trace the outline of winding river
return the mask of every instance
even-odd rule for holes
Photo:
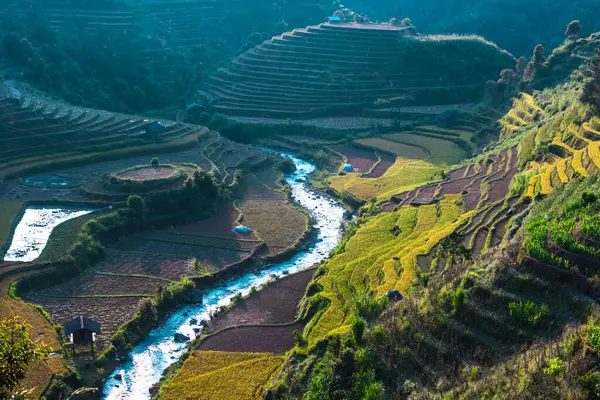
[[[210,319],[210,314],[215,312],[219,307],[230,305],[233,296],[240,292],[244,296],[248,295],[252,287],[258,287],[269,282],[272,278],[279,278],[305,270],[326,259],[330,253],[340,242],[344,224],[344,209],[340,204],[330,197],[314,191],[306,182],[308,176],[316,169],[313,164],[286,154],[282,154],[294,161],[297,171],[285,177],[290,186],[293,199],[310,212],[313,219],[313,225],[317,230],[317,239],[313,246],[307,250],[300,252],[287,261],[267,267],[258,273],[246,273],[223,284],[205,291],[202,305],[183,306],[171,315],[162,326],[151,331],[147,338],[135,347],[130,355],[129,360],[118,366],[106,383],[104,389],[105,399],[150,399],[149,390],[153,384],[157,383],[165,369],[177,361],[186,352],[186,343],[176,343],[173,338],[175,333],[180,333],[192,338],[196,337],[193,328],[188,322],[193,318],[201,321]],[[119,373],[123,379],[118,380],[114,378]]]

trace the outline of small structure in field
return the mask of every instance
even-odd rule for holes
[[[334,16],[336,15],[332,16],[328,16],[326,22],[327,22],[331,24],[337,24],[342,23],[342,19],[338,16]]]
[[[151,139],[155,139],[159,138],[161,134],[169,129],[169,127],[160,122],[154,122],[144,128],[144,135],[149,138]]]
[[[252,230],[249,228],[243,225],[240,225],[232,229],[233,233],[244,234],[246,235],[252,233]]]
[[[350,164],[348,163],[344,165],[343,170],[346,172],[353,172],[354,170],[353,166]]]
[[[96,334],[101,333],[101,329],[100,324],[92,320],[82,316],[80,316],[64,324],[63,327],[65,336],[68,336],[70,341],[72,344],[74,349],[76,345],[91,345],[93,352],[93,348]]]

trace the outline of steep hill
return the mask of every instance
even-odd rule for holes
[[[598,189],[600,122],[595,102],[600,91],[600,50],[593,59],[583,53],[589,44],[598,45],[596,35],[559,48],[551,58],[540,60],[529,68],[531,74],[512,87],[529,88],[545,83],[547,89],[519,94],[498,125],[502,140],[492,149],[459,167],[450,168],[444,181],[397,194],[380,210],[370,203],[337,253],[316,273],[300,313],[310,319],[279,380],[267,393],[275,398],[325,396],[334,393],[341,398],[400,398],[423,399],[450,398],[520,398],[583,399],[598,398],[600,335],[598,296],[598,218],[600,193]],[[565,81],[558,79],[580,55],[584,60]]]
[[[0,4],[0,52],[3,56],[0,67],[4,78],[24,80],[42,90],[56,94],[75,104],[122,112],[139,112],[161,109],[181,109],[198,83],[222,62],[276,34],[280,34],[292,26],[302,26],[320,21],[339,7],[335,0],[318,2],[303,1],[292,4],[284,1],[273,2],[261,1],[251,2],[202,0],[181,2],[157,1],[107,1],[61,0],[18,2],[3,0]]]
[[[444,105],[475,102],[481,98],[486,80],[496,78],[502,68],[513,67],[515,61],[512,56],[485,40],[475,37],[413,35],[411,27],[353,23],[349,24],[325,24],[299,29],[274,37],[234,59],[228,66],[220,68],[209,80],[205,90],[214,111],[232,115],[283,118],[302,118],[324,115],[356,113],[377,106]]]

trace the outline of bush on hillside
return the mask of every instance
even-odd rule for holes
[[[527,326],[533,328],[541,327],[547,323],[549,318],[549,308],[544,304],[539,305],[531,301],[523,302],[521,301],[509,302],[509,314],[511,318],[522,326]]]

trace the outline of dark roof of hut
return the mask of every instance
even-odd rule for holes
[[[91,331],[95,333],[101,333],[100,324],[90,319],[81,316],[76,318],[71,321],[64,324],[64,334],[68,335],[78,331],[83,330]]]

